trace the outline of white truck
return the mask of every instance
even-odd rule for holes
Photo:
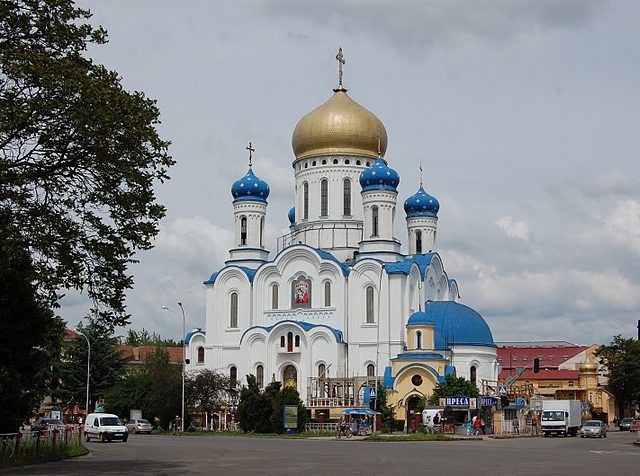
[[[551,434],[569,436],[576,436],[581,426],[581,402],[578,400],[544,400],[541,418],[541,430],[546,438]]]

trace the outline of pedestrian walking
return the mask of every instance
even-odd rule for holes
[[[479,434],[481,427],[481,420],[478,416],[473,423],[473,425],[475,432],[474,431],[475,436],[479,435]]]
[[[538,435],[538,421],[536,416],[535,413],[532,417],[531,424],[532,422],[532,432],[534,435]]]

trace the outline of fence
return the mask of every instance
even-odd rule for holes
[[[81,445],[82,426],[72,425],[69,426],[62,426],[42,431],[0,434],[0,466],[4,466],[13,463],[18,463],[38,460],[42,457],[44,452],[55,453],[61,444],[67,445],[72,444]]]
[[[337,422],[329,422],[327,423],[305,423],[305,431],[309,433],[335,432],[337,431]]]

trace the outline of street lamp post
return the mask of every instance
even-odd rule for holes
[[[182,321],[182,345],[183,349],[182,370],[182,401],[181,406],[182,410],[181,419],[182,419],[181,426],[181,431],[184,432],[185,416],[185,391],[186,359],[186,345],[185,338],[186,334],[185,329],[185,312],[182,304],[179,300],[177,303],[181,311]],[[165,305],[162,309],[178,314],[178,312],[174,310]]]
[[[86,394],[86,408],[85,423],[87,416],[90,412],[89,391],[90,387],[90,355],[91,349],[90,342],[87,336],[83,332],[75,331],[84,337],[86,341],[88,346],[87,367],[87,371]]]

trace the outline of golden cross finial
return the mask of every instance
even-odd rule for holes
[[[252,144],[250,141],[248,145],[246,148],[249,152],[249,166],[251,169],[252,165],[252,153],[256,151],[255,150],[252,146]]]
[[[337,56],[336,54],[336,59],[338,62],[338,73],[339,85],[338,90],[344,90],[343,83],[343,66],[346,62],[346,61],[343,54],[342,49],[340,46]]]
[[[420,187],[424,186],[423,185],[423,170],[421,161],[419,162],[420,178]]]

